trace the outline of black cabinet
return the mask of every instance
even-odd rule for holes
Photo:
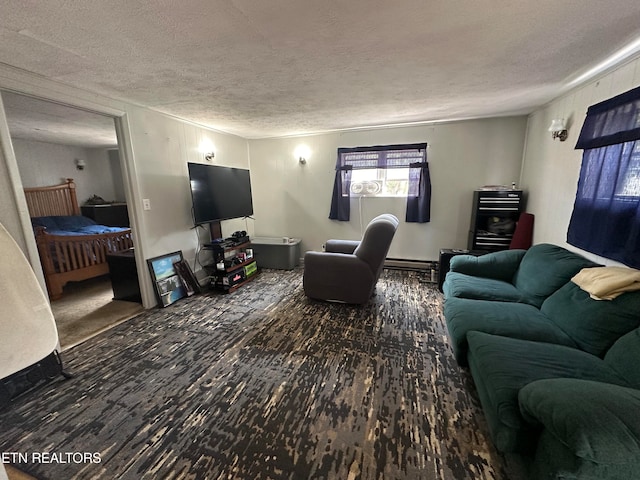
[[[473,198],[473,207],[467,249],[472,250],[495,251],[507,249],[511,242],[517,221],[524,208],[523,190],[504,190],[475,190]]]
[[[131,249],[123,251],[110,253],[106,255],[114,296],[114,300],[121,300],[142,303],[138,276],[133,247]]]
[[[130,227],[127,204],[123,203],[113,203],[115,204],[91,205],[86,205],[81,207],[81,212],[83,216],[93,219],[97,224],[101,225],[119,227]]]

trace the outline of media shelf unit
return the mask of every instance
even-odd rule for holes
[[[481,189],[473,192],[473,207],[468,242],[468,249],[488,252],[508,249],[512,238],[515,224],[524,208],[523,190],[507,189]]]
[[[250,241],[229,245],[206,244],[204,248],[213,252],[213,263],[205,266],[204,267],[211,279],[210,285],[214,289],[230,293],[236,290],[254,279],[258,273],[256,260],[253,255]]]

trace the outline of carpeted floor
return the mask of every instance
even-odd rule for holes
[[[458,367],[451,353],[442,314],[442,296],[432,284],[423,283],[419,273],[384,271],[372,303],[363,307],[324,303],[307,299],[302,291],[300,271],[264,271],[253,281],[231,295],[211,293],[184,299],[169,307],[148,311],[71,349],[63,355],[67,368],[76,378],[56,381],[20,399],[0,414],[0,452],[56,452],[56,462],[16,461],[15,466],[41,479],[456,479],[524,479],[520,459],[503,457],[494,450],[468,373]],[[84,457],[69,455],[75,452],[90,454]]]
[[[113,300],[113,292],[110,279],[108,275],[79,282],[70,282],[65,286],[63,297],[51,304],[58,331],[61,347],[63,351],[82,342],[91,337],[143,311],[142,304],[134,302]]]

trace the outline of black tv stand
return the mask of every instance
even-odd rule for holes
[[[250,239],[243,243],[232,243],[228,245],[218,244],[213,244],[210,248],[213,252],[213,264],[203,266],[212,279],[211,286],[216,289],[229,293],[234,291],[253,279],[257,273],[257,265],[252,252]]]
[[[203,243],[202,246],[205,249],[213,250],[230,247],[236,245],[236,243],[231,241],[227,239],[217,239],[217,241],[207,242],[209,243]]]

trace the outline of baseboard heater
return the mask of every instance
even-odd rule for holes
[[[383,266],[388,269],[413,271],[426,274],[426,281],[434,283],[437,283],[438,279],[438,262],[429,260],[415,260],[395,258],[387,258]]]

